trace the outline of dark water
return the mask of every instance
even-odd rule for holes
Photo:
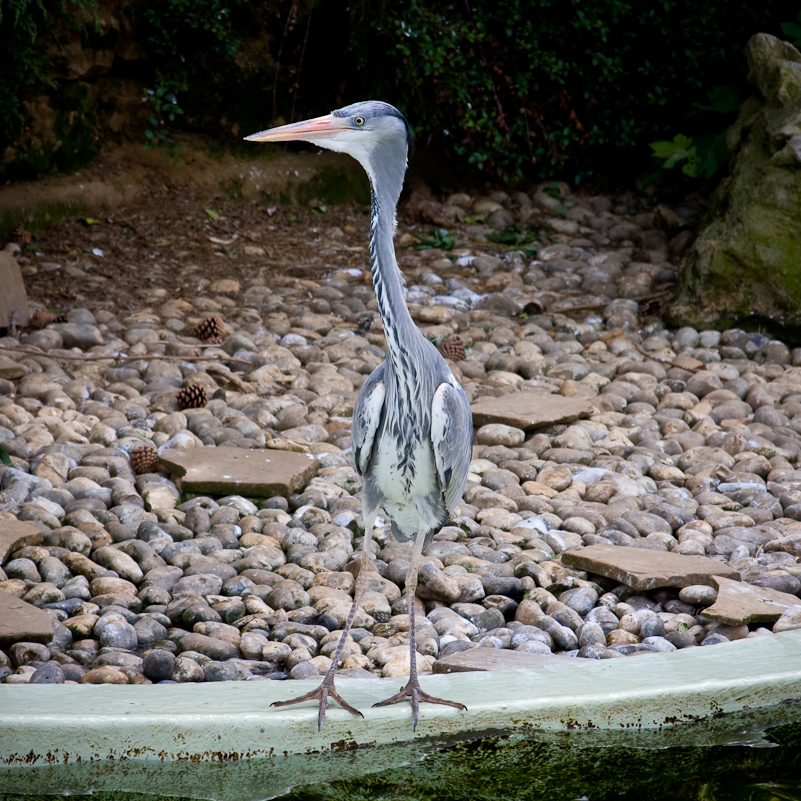
[[[766,710],[740,713],[656,731],[570,731],[533,734],[525,739],[496,733],[478,740],[415,743],[268,759],[188,763],[127,762],[0,769],[0,801],[91,797],[95,801],[154,801],[165,798],[204,798],[216,801],[255,801],[267,798],[302,801],[578,801],[801,801],[801,703],[795,702]]]

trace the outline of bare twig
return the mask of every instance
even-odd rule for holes
[[[27,356],[45,358],[56,360],[89,362],[96,361],[112,361],[123,362],[132,361],[171,360],[192,362],[208,360],[215,357],[207,355],[187,356],[151,354],[139,355],[140,356],[121,354],[97,355],[74,355],[46,353],[41,351],[28,349],[23,347],[12,347],[2,346],[0,352],[8,351],[16,353],[21,353]],[[234,363],[251,366],[251,361],[230,357],[225,357],[219,361],[230,363]],[[193,348],[209,348],[220,347],[216,345],[197,345]]]

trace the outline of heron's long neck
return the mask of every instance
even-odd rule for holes
[[[401,367],[400,361],[403,353],[408,351],[409,344],[422,335],[413,322],[405,301],[402,275],[397,263],[393,242],[395,223],[395,213],[403,177],[401,172],[400,183],[396,180],[385,186],[378,176],[371,176],[372,194],[370,241],[371,268],[379,312],[383,325],[386,339],[387,359],[395,369]]]

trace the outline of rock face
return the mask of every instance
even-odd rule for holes
[[[729,132],[727,143],[732,156],[731,174],[720,186],[709,212],[708,223],[687,255],[681,270],[676,300],[670,312],[671,323],[702,328],[727,327],[741,320],[775,329],[781,326],[801,327],[801,203],[801,55],[792,45],[761,32],[752,37],[746,48],[750,82],[756,91],[741,107],[739,117]]]

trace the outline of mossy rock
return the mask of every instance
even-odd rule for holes
[[[704,226],[682,265],[676,299],[667,317],[671,324],[721,329],[735,324],[751,328],[760,327],[792,337],[801,332],[801,54],[789,44],[766,34],[755,34],[748,43],[746,53],[750,69],[749,78],[757,92],[741,106],[739,117],[729,133],[727,143],[733,155],[731,174],[717,190]]]

